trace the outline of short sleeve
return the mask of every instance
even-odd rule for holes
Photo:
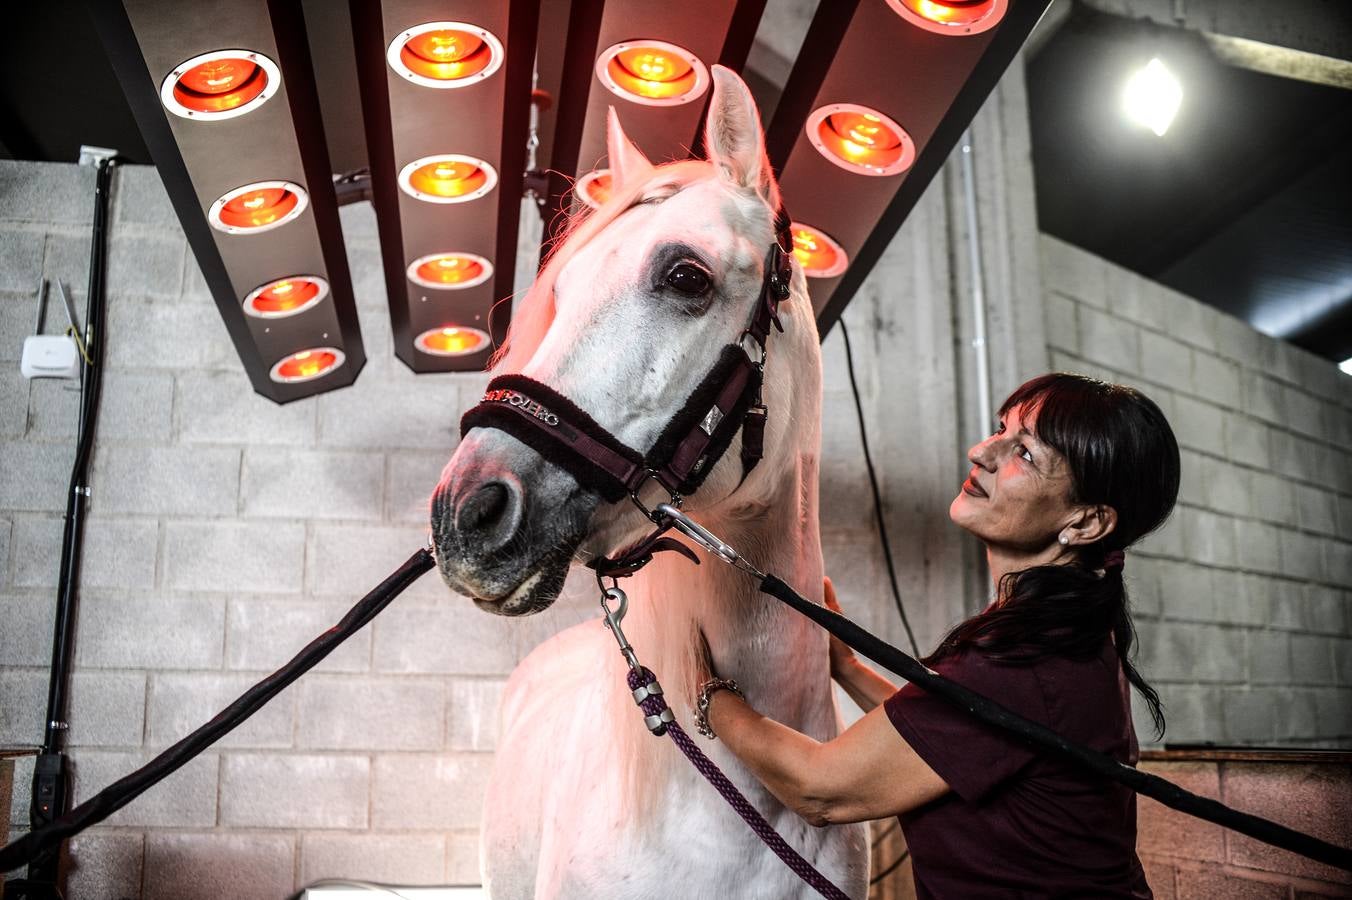
[[[892,724],[907,742],[962,800],[974,803],[1025,767],[1037,755],[1032,747],[1006,731],[984,724],[966,711],[909,683],[883,704]],[[995,701],[1023,717],[1046,724],[1049,717],[1042,693],[1031,667],[997,663],[972,651],[942,661],[934,667],[939,674]]]

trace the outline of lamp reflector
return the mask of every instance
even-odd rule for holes
[[[710,78],[707,68],[694,54],[676,45],[656,40],[642,40],[619,43],[610,47],[598,57],[595,69],[597,77],[611,92],[624,99],[645,105],[662,106],[680,105],[697,99],[707,90]]]
[[[332,347],[320,347],[305,350],[289,355],[275,364],[270,371],[270,378],[277,383],[294,383],[310,381],[322,377],[342,365],[346,357],[342,350]]]
[[[903,172],[911,166],[916,156],[916,147],[909,134],[891,118],[876,110],[855,104],[837,103],[819,108],[810,115],[806,126],[809,139],[815,148],[834,164],[851,172],[876,176],[887,176]]]
[[[473,157],[455,154],[443,154],[417,159],[403,167],[398,178],[400,186],[410,196],[427,202],[448,204],[472,201],[487,194],[497,184],[497,173],[487,162]]]
[[[308,193],[299,185],[288,181],[274,180],[247,184],[226,193],[213,203],[207,215],[213,227],[230,234],[255,234],[274,229],[297,218],[308,206]]]
[[[499,69],[504,57],[502,43],[490,32],[477,26],[461,22],[438,21],[425,23],[406,30],[396,37],[387,50],[387,61],[392,68],[406,79],[422,86],[442,89],[463,87],[483,81]]]
[[[991,29],[1001,21],[1007,9],[1008,0],[887,0],[889,6],[909,22],[929,32],[950,36],[963,36],[980,33]]]
[[[179,65],[161,83],[160,97],[165,107],[175,115],[200,121],[211,121],[233,118],[256,109],[275,93],[280,83],[280,72],[276,64],[262,54],[243,49],[229,49],[196,56]]]
[[[843,273],[848,265],[848,257],[840,244],[820,229],[794,221],[790,227],[794,256],[803,269],[806,276],[820,278],[834,277]]]
[[[460,326],[444,326],[427,330],[419,335],[415,341],[415,346],[424,352],[438,356],[463,356],[478,352],[489,345],[489,337],[486,332],[475,328]]]
[[[591,208],[596,209],[603,205],[610,198],[612,189],[612,179],[609,169],[598,169],[587,173],[578,179],[574,187],[575,195]]]
[[[294,275],[267,283],[251,291],[243,300],[243,308],[247,314],[262,318],[283,318],[304,312],[321,302],[329,293],[328,281],[318,276],[308,275]]]
[[[493,267],[490,261],[479,255],[460,252],[446,252],[427,255],[414,260],[407,268],[407,274],[410,280],[426,288],[450,290],[466,289],[484,283],[492,276]]]

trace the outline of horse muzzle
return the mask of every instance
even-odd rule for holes
[[[595,495],[581,489],[570,476],[545,462],[538,453],[506,434],[492,429],[475,429],[462,440],[431,500],[431,526],[440,574],[450,588],[473,599],[479,608],[498,615],[518,616],[539,612],[552,604],[561,590],[574,554],[586,534],[586,525],[599,501]]]

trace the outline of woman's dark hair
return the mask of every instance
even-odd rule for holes
[[[1121,565],[1104,566],[1108,553],[1125,549],[1162,524],[1173,509],[1180,481],[1179,450],[1172,430],[1158,406],[1136,389],[1071,374],[1055,373],[1038,377],[1017,388],[1000,409],[1001,417],[1016,406],[1023,407],[1025,422],[1034,412],[1036,437],[1063,454],[1071,475],[1071,503],[1110,506],[1117,516],[1115,529],[1100,542],[1081,548],[1074,563],[1039,566],[1005,575],[999,586],[999,602],[954,628],[925,662],[930,664],[968,649],[1009,662],[1032,662],[1049,656],[1094,657],[1111,633],[1125,676],[1147,702],[1157,733],[1162,737],[1165,726],[1160,697],[1132,665],[1132,649],[1135,637]]]

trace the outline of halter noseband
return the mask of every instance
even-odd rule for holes
[[[697,491],[741,428],[743,480],[762,458],[767,411],[760,397],[771,327],[783,331],[778,307],[790,295],[791,243],[788,216],[781,207],[775,218],[776,239],[767,252],[759,296],[747,326],[736,342],[724,346],[714,366],[665,426],[650,449],[644,454],[624,444],[572,401],[549,386],[520,374],[504,374],[491,380],[481,401],[461,418],[461,437],[474,427],[493,427],[512,435],[573,476],[581,484],[612,504],[630,496],[638,503],[638,493],[648,479],[656,480],[676,501]],[[658,539],[664,527],[621,556],[632,566],[636,551],[661,549]],[[744,344],[749,337],[757,346],[759,359],[752,360]]]

